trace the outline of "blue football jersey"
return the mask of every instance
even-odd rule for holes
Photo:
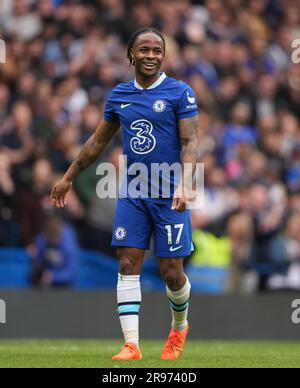
[[[176,182],[174,175],[156,177],[158,164],[166,163],[170,166],[175,163],[181,164],[181,150],[178,120],[192,117],[198,114],[198,108],[195,94],[192,88],[184,82],[168,77],[165,73],[161,73],[160,78],[147,89],[143,89],[135,80],[117,85],[112,91],[107,100],[104,111],[104,121],[118,121],[122,130],[123,146],[123,151],[127,159],[127,171],[126,188],[134,180],[134,172],[137,177],[140,170],[140,176],[147,181],[147,190],[144,186],[139,188],[141,198],[157,201],[167,197],[172,199]],[[164,190],[163,182],[166,178],[170,184],[170,191]],[[124,186],[121,190],[123,198],[131,193],[124,193]],[[140,163],[147,167],[147,173],[141,168]],[[155,190],[152,188],[155,181]]]

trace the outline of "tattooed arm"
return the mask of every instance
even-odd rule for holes
[[[95,133],[90,137],[84,145],[78,157],[71,165],[61,180],[53,187],[51,195],[51,206],[60,208],[66,206],[66,196],[70,189],[74,180],[97,159],[102,153],[119,127],[119,122],[107,122],[102,120],[96,129]]]
[[[193,117],[179,120],[179,129],[181,146],[182,150],[181,154],[182,172],[182,181],[175,193],[172,206],[172,209],[182,212],[186,209],[186,204],[188,200],[189,195],[188,191],[189,187],[188,183],[191,183],[196,167],[197,160],[198,136],[198,115]]]

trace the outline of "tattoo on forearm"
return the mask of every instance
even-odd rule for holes
[[[77,167],[79,171],[81,171],[85,169],[96,160],[99,155],[101,151],[101,147],[100,145],[93,142],[94,143],[88,144],[86,144],[80,153],[77,160],[75,162]]]
[[[180,134],[180,138],[182,149],[182,159],[184,163],[186,157],[190,161],[195,161],[196,163],[197,158],[198,138],[197,134],[198,128],[198,116],[196,116],[191,118],[180,120],[179,126]]]
[[[89,139],[82,149],[78,157],[72,164],[69,169],[67,173],[68,178],[72,180],[76,178],[83,171],[93,163],[98,157],[101,153],[105,146],[104,144],[99,144],[96,142],[94,137],[90,138],[92,139]]]
[[[72,181],[76,178],[87,168],[100,156],[115,133],[119,127],[119,122],[114,122],[108,123],[104,121],[101,121],[97,128],[95,132],[87,141],[84,145],[77,159],[73,162],[68,170],[65,175],[68,180]]]

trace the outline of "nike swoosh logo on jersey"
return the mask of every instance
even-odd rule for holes
[[[173,248],[175,247],[170,247],[170,251],[173,252],[178,250],[183,247],[182,246],[182,245],[178,247]]]
[[[121,104],[121,109],[122,109],[128,106],[132,105],[132,103],[127,103],[129,104]]]

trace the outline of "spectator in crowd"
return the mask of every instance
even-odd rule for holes
[[[4,132],[0,139],[0,150],[7,155],[14,168],[15,177],[20,179],[20,175],[24,169],[24,165],[28,163],[33,151],[34,147],[33,130],[34,132],[33,123],[33,118],[31,108],[28,103],[19,101],[14,105],[11,117],[11,123]]]
[[[50,206],[48,195],[49,189],[53,181],[53,173],[52,168],[48,160],[44,159],[40,159],[35,162],[33,166],[31,182],[29,187],[24,187],[19,195],[19,213],[21,229],[21,242],[26,247],[33,243],[35,236],[41,232],[44,222],[43,217],[44,211],[51,207]]]
[[[36,12],[32,12],[30,6],[30,2],[27,0],[13,0],[13,6],[12,11],[3,19],[3,23],[5,32],[10,35],[14,35],[18,36],[22,40],[28,41],[36,36],[41,32],[42,28],[41,20],[40,19]]]
[[[290,158],[288,162],[287,169],[286,180],[287,186],[289,190],[291,193],[298,192],[300,189],[300,142],[297,142],[293,144]]]
[[[272,248],[272,252],[274,263],[276,264],[275,273],[268,279],[268,288],[272,290],[289,290],[300,291],[300,239],[299,235],[300,225],[300,214],[296,212],[291,214],[287,222],[287,224],[283,234],[274,241]]]
[[[45,216],[43,229],[42,233],[38,234],[35,239],[32,251],[32,269],[30,277],[30,281],[32,285],[44,288],[55,287],[71,287],[75,284],[76,278],[76,268],[79,258],[79,249],[73,228],[63,222],[59,216],[52,214]]]
[[[0,152],[0,232],[0,246],[7,246],[13,244],[13,225],[15,214],[16,191],[16,187],[14,182],[10,174],[11,166],[8,156],[5,154]]]
[[[34,162],[32,169],[32,174],[30,184],[24,187],[19,194],[19,202],[18,206],[19,212],[19,217],[21,229],[21,242],[29,251],[36,235],[40,233],[44,224],[43,215],[47,210],[51,208],[49,197],[49,192],[53,183],[54,177],[52,166],[47,159],[39,159]],[[71,192],[69,204],[65,215],[68,220],[69,216],[73,220],[78,220],[83,216],[84,210],[75,193]]]
[[[0,117],[1,121],[5,120],[7,117],[9,113],[9,102],[10,92],[8,86],[4,83],[0,84]]]
[[[271,274],[273,269],[274,258],[272,254],[272,249],[274,241],[277,239],[284,225],[286,213],[286,205],[285,198],[279,199],[277,204],[265,184],[255,183],[250,185],[248,193],[248,200],[246,206],[246,208],[253,220],[254,226],[254,233],[255,237],[253,247],[255,249],[254,262],[251,264],[257,269],[263,268],[262,264],[267,264],[268,271],[260,273],[259,286],[262,291],[266,288],[266,281]]]
[[[231,119],[230,123],[223,128],[224,137],[221,140],[221,160],[225,165],[232,160],[235,156],[236,148],[241,144],[247,145],[251,145],[255,143],[256,139],[256,129],[250,125],[250,115],[251,113],[249,105],[245,102],[239,101],[233,106],[231,114]]]
[[[250,262],[253,261],[255,255],[253,241],[254,243],[254,227],[253,222],[248,213],[237,213],[232,215],[228,220],[226,231],[231,244],[231,252],[232,258],[230,268],[230,274],[228,280],[228,291],[236,293],[253,291],[253,287],[252,285],[250,290],[249,287],[249,283],[246,279],[247,268]],[[256,283],[255,281],[254,286],[256,288]]]
[[[230,213],[237,209],[239,199],[235,190],[226,185],[226,175],[224,170],[219,167],[212,167],[212,168],[208,175],[206,173],[206,178],[204,192],[204,203],[202,207],[191,211],[191,217],[193,228],[204,228],[218,235],[221,235],[225,233],[225,222]]]

